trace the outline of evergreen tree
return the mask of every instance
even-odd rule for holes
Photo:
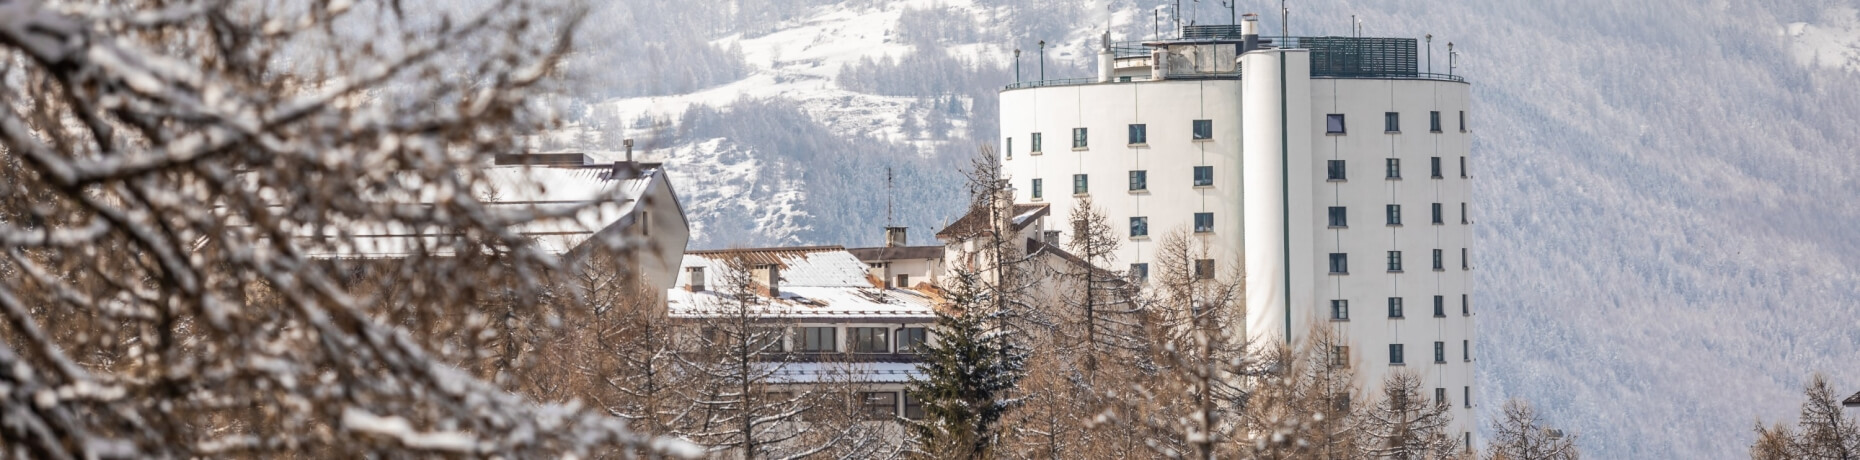
[[[957,272],[946,292],[947,307],[939,312],[933,331],[937,340],[927,347],[923,362],[917,367],[923,378],[913,378],[909,392],[912,397],[922,401],[925,419],[912,423],[922,454],[936,458],[986,458],[998,437],[997,421],[1020,401],[1009,394],[1025,373],[1026,351],[1016,346],[999,326],[998,310],[990,309],[987,291],[974,271],[964,269]]]

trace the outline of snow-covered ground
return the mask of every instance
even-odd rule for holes
[[[1860,8],[1844,6],[1826,9],[1815,22],[1799,22],[1787,24],[1782,33],[1790,39],[1792,55],[1798,64],[1805,66],[1816,66],[1860,72]]]

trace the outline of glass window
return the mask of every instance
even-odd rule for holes
[[[884,327],[851,327],[849,331],[852,351],[856,353],[889,353],[889,329]]]
[[[1388,271],[1393,272],[1398,272],[1403,271],[1402,266],[1402,251],[1388,251]]]
[[[1468,212],[1467,207],[1467,203],[1462,202],[1460,207],[1461,213],[1461,218],[1462,224],[1469,224]]]
[[[1084,194],[1088,193],[1088,182],[1087,175],[1083,174],[1075,174],[1073,177],[1073,184],[1074,194]]]
[[[1009,137],[1005,139],[1005,156],[1008,160],[1013,158],[1013,139]]]
[[[1387,302],[1388,304],[1388,318],[1404,318],[1403,303],[1403,298],[1399,297],[1389,297]]]
[[[1327,180],[1338,181],[1346,180],[1346,169],[1345,160],[1327,160]]]
[[[1040,153],[1042,150],[1042,133],[1035,132],[1030,135],[1031,143],[1030,148],[1030,153]]]
[[[1140,281],[1147,280],[1149,269],[1149,265],[1146,263],[1134,263],[1130,265],[1129,277],[1130,276]]]
[[[909,274],[898,274],[895,278],[895,283],[892,287],[909,289],[912,285],[909,280]]]
[[[779,327],[752,327],[750,331],[749,343],[752,349],[759,353],[774,353],[786,351],[783,341],[783,337],[786,332],[785,328]]]
[[[1147,217],[1130,217],[1130,236],[1134,238],[1137,237],[1147,237]]]
[[[897,415],[898,392],[859,392],[861,411],[868,420],[893,420]]]
[[[1431,203],[1431,219],[1433,224],[1443,224],[1443,218],[1442,203]]]
[[[1129,190],[1134,191],[1141,191],[1147,189],[1147,171],[1141,170],[1134,170],[1129,172]]]
[[[1446,399],[1446,388],[1435,388],[1435,401],[1436,405],[1445,406],[1449,405],[1449,403]]]
[[[1330,363],[1333,368],[1347,368],[1349,365],[1349,346],[1333,345],[1331,349]],[[1347,399],[1340,403],[1338,407],[1348,407]],[[1347,398],[1347,394],[1343,397]]]
[[[1385,112],[1385,132],[1395,133],[1400,131],[1399,122],[1399,113],[1395,112]]]
[[[1326,125],[1326,134],[1341,134],[1345,133],[1345,118],[1343,114],[1327,114]]]
[[[1195,166],[1193,169],[1193,186],[1213,186],[1212,166]]]
[[[1043,190],[1042,185],[1042,180],[1037,178],[1031,180],[1031,197],[1034,199],[1041,199]]]
[[[1387,225],[1402,225],[1401,214],[1401,206],[1396,204],[1391,204],[1386,206],[1386,215]]]
[[[1464,407],[1468,408],[1472,408],[1471,399],[1470,386],[1465,386],[1463,391],[1464,395],[1463,397]],[[1470,439],[1469,434],[1467,439]]]
[[[1441,126],[1440,111],[1430,111],[1430,132],[1438,133],[1442,131]]]
[[[1146,125],[1144,124],[1128,124],[1128,144],[1147,144]]]
[[[1443,250],[1439,249],[1434,249],[1432,252],[1432,269],[1437,270],[1444,270],[1443,255]]]
[[[1462,270],[1470,270],[1469,259],[1469,254],[1467,248],[1462,248]]]
[[[1194,233],[1206,233],[1214,231],[1214,224],[1213,213],[1194,213]]]
[[[1389,364],[1404,364],[1403,348],[1403,344],[1391,344],[1389,347]]]
[[[1212,131],[1211,120],[1193,120],[1192,125],[1192,139],[1197,140],[1205,140],[1212,139]]]
[[[1466,157],[1463,156],[1459,158],[1459,177],[1463,178],[1467,178]]]
[[[1442,165],[1440,157],[1430,157],[1430,162],[1431,178],[1438,179],[1442,178]]]
[[[1462,294],[1462,316],[1470,316],[1469,303],[1469,295],[1465,294]]]
[[[1400,167],[1400,160],[1396,158],[1388,158],[1386,161],[1386,178],[1391,179],[1397,179],[1401,178]]]
[[[1215,264],[1213,259],[1198,259],[1195,261],[1194,274],[1196,279],[1213,279],[1215,274]]]
[[[1444,342],[1436,341],[1434,344],[1434,355],[1436,363],[1446,363],[1445,355]]]
[[[1328,207],[1329,227],[1342,228],[1347,227],[1347,216],[1346,207]]]
[[[1347,263],[1347,254],[1343,253],[1329,253],[1329,272],[1335,274],[1348,274]]]
[[[833,327],[804,327],[798,328],[794,342],[796,351],[809,352],[833,352],[838,351],[837,328]]]
[[[927,343],[927,329],[922,327],[907,327],[897,330],[896,347],[897,353],[914,353],[920,351]]]
[[[921,400],[913,396],[908,392],[904,392],[903,397],[903,417],[907,419],[916,420],[924,418],[924,411]]]
[[[1470,351],[1469,340],[1462,340],[1463,356],[1463,360],[1470,361]]]
[[[1466,115],[1465,111],[1458,111],[1458,128],[1460,132],[1466,132]]]
[[[1072,132],[1073,134],[1073,138],[1072,147],[1076,149],[1082,149],[1087,147],[1087,128],[1074,128]]]
[[[1349,320],[1349,314],[1348,301],[1344,299],[1333,299],[1331,302],[1331,311],[1332,315],[1331,319],[1336,320]]]

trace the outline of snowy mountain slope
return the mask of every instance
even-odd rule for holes
[[[1457,44],[1459,72],[1474,82],[1477,261],[1481,415],[1491,418],[1508,396],[1530,399],[1555,424],[1577,433],[1594,458],[1721,458],[1742,456],[1755,421],[1793,420],[1801,381],[1812,371],[1829,372],[1839,391],[1860,390],[1860,257],[1860,164],[1853,155],[1860,138],[1860,82],[1839,57],[1856,42],[1851,0],[1809,0],[1775,4],[1746,0],[1357,2],[1292,5],[1293,35],[1349,34],[1351,14],[1363,21],[1365,35],[1435,36],[1435,70],[1446,67],[1445,41]],[[652,40],[705,43],[710,56],[735,56],[739,73],[705,74],[703,87],[671,92],[627,91],[590,99],[581,123],[602,146],[621,136],[650,139],[642,154],[667,161],[699,232],[693,249],[745,244],[877,244],[889,194],[900,223],[911,226],[917,243],[962,206],[959,169],[981,141],[994,139],[995,94],[1013,75],[1012,49],[1022,49],[1022,76],[1035,78],[1037,41],[1045,39],[1048,78],[1087,76],[1093,44],[1108,18],[1119,40],[1150,36],[1153,19],[1169,23],[1174,2],[1005,1],[798,1],[663,3],[666,11],[694,10],[637,35]],[[1229,13],[1212,2],[1183,2],[1182,20],[1222,24]],[[679,79],[643,65],[614,69],[616,81]],[[1273,6],[1257,2],[1240,8],[1263,13],[1268,34],[1278,31]],[[885,168],[896,171],[893,191],[885,193]]]

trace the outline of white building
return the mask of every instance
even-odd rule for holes
[[[1131,44],[1104,44],[1097,78],[1015,83],[1000,93],[1002,162],[1020,202],[1051,203],[1053,216],[1067,216],[1077,199],[1089,196],[1117,225],[1130,227],[1119,260],[1145,274],[1158,236],[1181,228],[1212,249],[1222,268],[1241,260],[1248,289],[1248,336],[1296,343],[1314,325],[1328,325],[1355,346],[1344,350],[1372,392],[1390,369],[1405,368],[1422,376],[1440,397],[1454,405],[1455,432],[1472,445],[1473,335],[1472,294],[1468,112],[1470,86],[1457,76],[1427,73],[1415,39],[1311,37],[1261,41],[1250,19],[1240,31],[1228,26],[1188,27],[1179,38]]]

